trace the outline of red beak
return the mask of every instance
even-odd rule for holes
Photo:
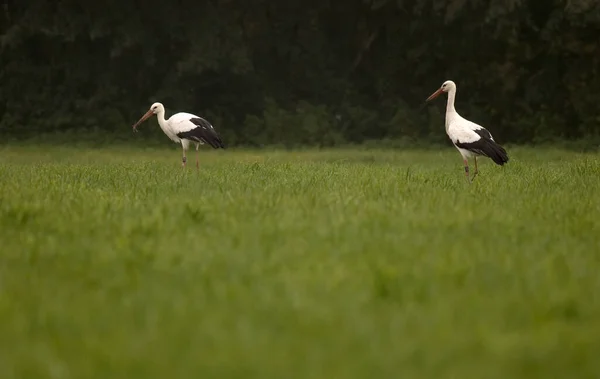
[[[146,120],[153,115],[153,113],[151,109],[150,109],[134,124],[132,128],[133,128],[134,131],[137,131],[137,127]]]
[[[442,88],[440,88],[432,94],[426,99],[426,103],[427,102],[434,99],[439,96],[439,95],[443,93]]]

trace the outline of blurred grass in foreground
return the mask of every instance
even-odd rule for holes
[[[175,145],[168,149],[100,149],[4,147],[0,150],[0,352],[0,378],[35,378],[368,378],[596,378],[600,373],[600,274],[600,161],[597,154],[579,154],[556,149],[508,148],[512,160],[504,168],[480,159],[480,175],[470,187],[464,180],[461,158],[454,149],[422,151],[365,150],[247,151],[202,152],[200,173],[195,171],[193,151],[187,173],[180,168],[180,149]]]

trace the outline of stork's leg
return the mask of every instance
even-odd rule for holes
[[[189,140],[185,139],[181,139],[180,141],[182,148],[182,166],[185,170],[187,161],[186,152],[188,150],[189,146]]]
[[[474,156],[474,158],[475,170],[471,179],[472,180],[474,180],[478,173],[477,158],[477,156]]]
[[[199,143],[196,143],[196,168],[199,169],[199,145],[200,147]]]
[[[469,182],[471,181],[470,178],[469,172],[468,159],[466,158],[464,158],[464,168],[467,181]]]

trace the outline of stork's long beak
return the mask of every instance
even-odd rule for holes
[[[434,99],[439,96],[439,95],[443,93],[442,88],[439,88],[439,89],[429,96],[426,100],[426,102],[427,102]]]
[[[151,109],[150,109],[134,124],[132,128],[133,128],[134,131],[137,131],[137,127],[146,120],[153,115],[153,113]]]

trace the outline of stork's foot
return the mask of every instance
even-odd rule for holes
[[[186,166],[186,162],[187,160],[185,156],[182,158],[182,168],[185,168]]]
[[[472,176],[470,180],[472,183],[477,176],[478,174],[478,171],[475,171]]]

